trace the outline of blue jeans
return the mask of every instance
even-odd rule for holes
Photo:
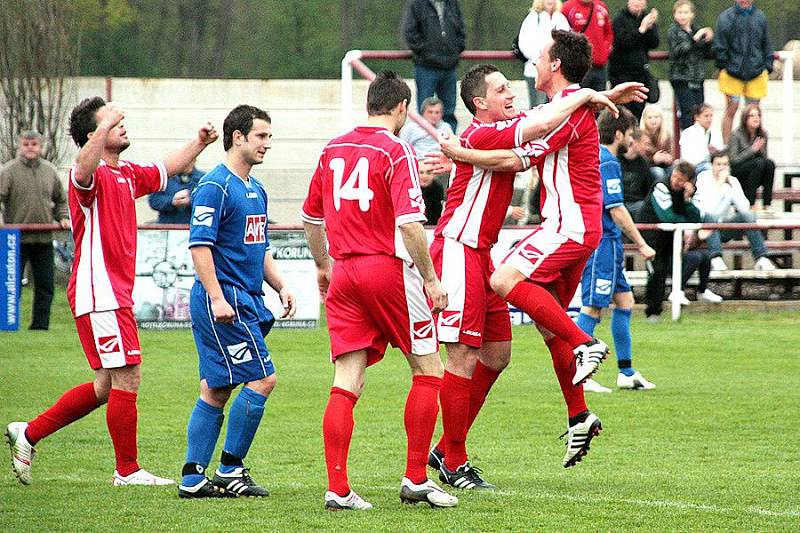
[[[427,98],[435,95],[443,102],[444,114],[443,118],[451,127],[454,132],[456,132],[457,122],[454,114],[456,103],[456,84],[457,80],[456,69],[438,69],[416,64],[414,68],[414,73],[417,90],[417,108],[419,113],[422,114],[422,102]]]
[[[763,235],[760,230],[754,229],[745,231],[739,230],[713,230],[707,241],[707,246],[711,257],[717,257],[722,255],[722,243],[739,238],[746,233],[752,256],[756,260],[768,254]],[[723,220],[717,220],[707,214],[704,218],[702,222],[713,223],[752,223],[756,220],[753,214],[749,212],[743,214],[738,212],[733,215]]]
[[[678,106],[679,121],[681,130],[688,128],[693,124],[693,114],[695,107],[704,102],[704,92],[703,85],[674,80],[671,83]]]

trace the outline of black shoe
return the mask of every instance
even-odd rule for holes
[[[254,482],[249,474],[249,469],[242,467],[238,467],[232,472],[227,474],[221,473],[219,469],[216,470],[212,482],[215,486],[240,496],[251,497],[264,497],[269,496],[269,492],[263,487]]]
[[[458,488],[470,490],[494,490],[496,486],[483,480],[480,475],[483,472],[477,468],[472,466],[467,462],[456,469],[456,471],[449,471],[443,461],[439,473],[439,478],[441,482]]]
[[[186,487],[182,485],[178,485],[178,493],[179,497],[188,499],[195,498],[234,498],[238,496],[233,493],[229,492],[222,488],[216,486],[206,477],[202,482],[192,487]]]
[[[441,467],[444,463],[444,452],[435,447],[429,452],[428,461],[428,466],[434,470],[439,471]]]

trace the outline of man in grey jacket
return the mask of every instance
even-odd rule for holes
[[[733,119],[738,108],[741,97],[745,98],[747,103],[757,103],[767,95],[768,74],[772,71],[774,52],[769,41],[765,14],[753,5],[753,0],[735,0],[735,5],[722,12],[718,18],[713,47],[716,58],[716,66],[720,69],[719,82],[720,89],[726,96],[726,108],[723,120],[723,141],[727,143],[731,132]]]
[[[465,26],[462,13],[457,0],[408,0],[403,23],[403,33],[408,46],[412,51],[414,66],[414,75],[417,91],[417,100],[418,112],[422,114],[422,102],[427,98],[435,95],[444,103],[444,119],[456,132],[457,123],[454,113],[456,102],[456,69],[460,54],[466,48]]]

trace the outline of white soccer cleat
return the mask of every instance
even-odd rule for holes
[[[723,302],[723,298],[710,290],[711,289],[707,289],[703,292],[697,295],[697,300],[702,301],[715,304]]]
[[[711,269],[714,271],[727,271],[728,267],[722,258],[718,256],[711,259]]]
[[[567,431],[562,436],[568,436],[567,445],[567,451],[563,459],[563,466],[566,468],[576,465],[589,452],[591,440],[598,435],[602,429],[602,425],[598,417],[592,413],[589,413],[585,420],[569,427]]]
[[[405,477],[403,477],[401,484],[400,498],[403,503],[409,504],[426,503],[433,507],[455,507],[458,503],[458,498],[446,492],[442,489],[432,480],[426,480],[426,482],[421,484],[415,484]]]
[[[683,291],[673,291],[669,296],[669,300],[674,303],[684,306],[690,305],[690,302],[686,295]]]
[[[330,511],[353,510],[361,511],[365,510],[369,510],[373,508],[372,504],[368,502],[351,490],[349,494],[343,497],[338,495],[334,492],[330,491],[326,491],[325,496],[325,508]]]
[[[770,259],[765,256],[761,256],[755,263],[755,270],[760,271],[775,271],[777,267],[775,265]]]
[[[610,388],[602,385],[594,380],[590,378],[583,382],[583,387],[585,392],[606,393],[610,393],[614,391]]]
[[[580,345],[573,350],[576,357],[576,372],[572,381],[573,385],[577,385],[581,383],[591,376],[598,368],[609,352],[608,346],[603,342],[597,339],[593,339]]]
[[[27,440],[25,436],[25,431],[28,425],[26,422],[13,422],[7,425],[5,433],[5,438],[10,447],[11,452],[12,468],[16,476],[21,483],[25,485],[31,484],[32,480],[32,462],[36,452],[34,448]]]
[[[121,476],[115,469],[113,479],[113,486],[130,486],[153,485],[161,486],[175,484],[174,480],[157,476],[143,469],[140,469],[127,476]]]
[[[617,386],[622,389],[643,390],[649,390],[657,388],[654,383],[650,382],[643,377],[640,372],[636,371],[632,376],[627,376],[623,373],[619,373],[617,379]]]

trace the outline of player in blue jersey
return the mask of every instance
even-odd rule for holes
[[[268,491],[253,481],[243,463],[262,418],[266,401],[276,382],[274,366],[264,340],[276,319],[263,303],[262,283],[266,281],[279,295],[284,307],[283,317],[292,317],[295,311],[295,298],[287,288],[272,256],[267,235],[267,194],[260,182],[249,175],[253,165],[262,163],[266,152],[271,146],[271,120],[267,112],[251,106],[241,105],[230,111],[224,122],[222,138],[227,159],[202,178],[193,193],[189,245],[197,275],[190,299],[193,332],[199,355],[200,394],[190,418],[187,430],[188,445],[179,496],[186,498],[242,496],[268,496]],[[223,409],[233,390],[240,384],[244,385],[230,407],[225,441],[219,466],[210,480],[205,474],[218,439],[223,419]]]
[[[635,243],[640,253],[647,261],[655,257],[655,251],[643,240],[623,202],[623,185],[621,168],[617,155],[631,146],[636,120],[626,108],[620,108],[619,118],[615,118],[607,111],[602,112],[598,121],[600,144],[600,169],[603,194],[602,237],[601,242],[588,261],[582,274],[582,307],[577,323],[588,335],[593,336],[594,328],[601,320],[601,311],[613,302],[615,306],[612,314],[611,327],[619,371],[617,382],[618,387],[630,389],[651,389],[656,387],[632,367],[632,346],[630,325],[634,296],[625,276],[622,231]],[[584,390],[596,392],[612,392],[591,379],[584,383]]]

